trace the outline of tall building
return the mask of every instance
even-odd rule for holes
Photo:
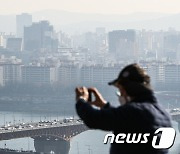
[[[164,86],[164,71],[165,73],[164,67],[164,63],[157,63],[147,62],[143,62],[145,63],[141,63],[142,68],[146,70],[147,74],[149,75],[151,80],[151,84],[153,87],[154,88],[164,88],[161,86]]]
[[[32,15],[25,13],[21,14],[16,16],[16,33],[17,37],[23,38],[21,37],[23,37],[24,29],[25,26],[30,26],[32,23]]]
[[[85,38],[84,42],[84,46],[89,49],[90,52],[93,53],[91,52],[96,52],[97,49],[95,48],[97,48],[96,43],[96,37],[95,33],[90,32],[86,32],[88,33],[85,33],[84,38]]]
[[[89,52],[96,55],[100,52],[101,53],[105,51],[106,51],[107,45],[107,37],[105,31],[105,29],[103,28],[97,28],[96,31],[96,33],[88,32],[84,34],[84,42],[83,46],[88,49],[89,49]]]
[[[117,30],[115,31],[109,32],[109,52],[118,56],[118,58],[125,60],[131,58],[135,59],[133,58],[137,57],[137,53],[136,55],[137,49],[136,36],[136,32],[133,30]]]
[[[50,25],[48,21],[39,21],[41,22],[34,23],[30,26],[25,27],[24,30],[24,50],[33,51],[57,51],[58,47],[58,40],[56,36],[56,34],[52,25]]]
[[[166,89],[171,90],[176,90],[178,89],[179,91],[180,87],[179,89],[180,85],[180,65],[172,64],[167,64],[163,67],[165,68],[164,71],[164,76],[165,82],[164,82]]]
[[[83,65],[80,71],[80,77],[81,81],[80,83],[87,86],[100,85],[105,85],[110,81],[114,79],[112,78],[116,78],[119,72],[122,68],[122,65],[112,66],[95,65],[87,66]]]
[[[11,51],[17,52],[18,51],[22,51],[22,38],[8,38],[7,41],[6,48]]]
[[[0,45],[2,48],[6,48],[7,46],[8,39],[13,38],[11,39],[15,38],[15,35],[12,33],[8,34],[4,33],[0,33]]]
[[[180,38],[180,34],[172,34],[168,35],[164,37],[164,50],[166,57],[169,57],[167,58],[171,59],[175,60],[177,57],[178,51],[179,53]]]
[[[58,83],[62,85],[63,86],[78,85],[80,82],[80,67],[77,65],[63,65],[59,67],[58,70],[57,75],[58,75],[57,79],[58,77]]]
[[[0,85],[3,85],[19,83],[21,80],[21,70],[22,60],[17,58],[15,56],[7,57],[3,56],[5,55],[1,55],[0,58]]]

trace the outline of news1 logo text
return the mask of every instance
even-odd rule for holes
[[[138,143],[143,144],[148,143],[150,135],[150,133],[131,133],[124,134],[126,133],[120,133],[115,136],[114,134],[110,133],[106,135],[104,139],[104,144],[107,144],[109,139],[110,139],[110,143],[121,143],[121,144],[125,143],[132,144],[136,144]],[[165,127],[167,128],[158,128],[154,133],[152,139],[152,147],[156,149],[167,149],[173,146],[176,135],[176,132],[174,128],[169,128]]]

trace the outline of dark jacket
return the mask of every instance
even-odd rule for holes
[[[125,105],[115,108],[108,103],[100,110],[94,108],[82,99],[79,100],[76,104],[76,108],[77,112],[80,117],[89,128],[95,129],[99,129],[107,131],[112,131],[116,135],[120,133],[149,133],[151,134],[149,140],[148,138],[148,143],[139,144],[139,143],[130,144],[124,143],[123,144],[119,143],[112,143],[111,145],[110,154],[163,154],[168,153],[168,150],[158,150],[153,148],[151,144],[152,144],[152,138],[155,130],[161,127],[172,127],[170,117],[162,107],[157,103],[156,99],[152,94],[147,96],[143,96],[139,99],[135,99]]]

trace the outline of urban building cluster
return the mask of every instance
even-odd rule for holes
[[[80,34],[69,35],[61,31],[57,33],[49,21],[42,20],[44,21],[33,22],[32,15],[24,13],[16,16],[16,34],[12,33],[8,34],[1,32],[0,35],[0,85],[4,86],[8,84],[15,83],[35,84],[37,85],[48,84],[52,85],[57,83],[64,86],[80,84],[92,85],[97,84],[103,85],[112,79],[116,77],[124,65],[135,62],[140,63],[142,67],[144,67],[150,75],[152,79],[153,86],[159,88],[173,88],[180,85],[180,36],[180,32],[171,28],[167,31],[133,30],[134,29],[122,30],[111,30],[107,32],[105,28],[101,27],[96,28],[95,32],[88,32]]]
[[[112,60],[171,60],[179,61],[180,57],[180,32],[172,28],[167,31],[138,30],[129,29],[125,30],[111,30],[107,32],[104,27],[97,27],[95,32],[85,32],[87,33],[69,35],[61,31],[56,32],[54,26],[49,23],[49,21],[44,20],[36,22],[33,22],[31,14],[24,13],[16,16],[16,34],[11,33],[7,34],[3,32],[0,33],[0,51],[15,52],[47,52],[51,53],[54,52],[58,52],[65,48],[72,48],[76,51],[85,52],[83,53],[90,54],[91,58],[95,57],[95,61],[98,58],[102,59],[104,54],[109,54]]]
[[[19,83],[24,84],[47,85],[59,85],[64,87],[68,86],[83,85],[93,86],[94,85],[107,85],[107,83],[118,76],[118,74],[123,67],[129,63],[103,64],[76,64],[60,63],[57,65],[51,65],[40,63],[25,65],[23,64],[21,59],[17,59],[16,57],[11,57],[7,58],[1,55],[0,62],[0,85],[5,86],[8,84],[17,84]],[[139,63],[146,71],[151,77],[152,84],[154,88],[163,89],[178,89],[180,86],[180,64],[161,62],[154,61],[154,62],[141,61]]]

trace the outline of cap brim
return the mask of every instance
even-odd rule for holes
[[[116,79],[108,83],[108,85],[116,85],[118,81],[118,79]]]

